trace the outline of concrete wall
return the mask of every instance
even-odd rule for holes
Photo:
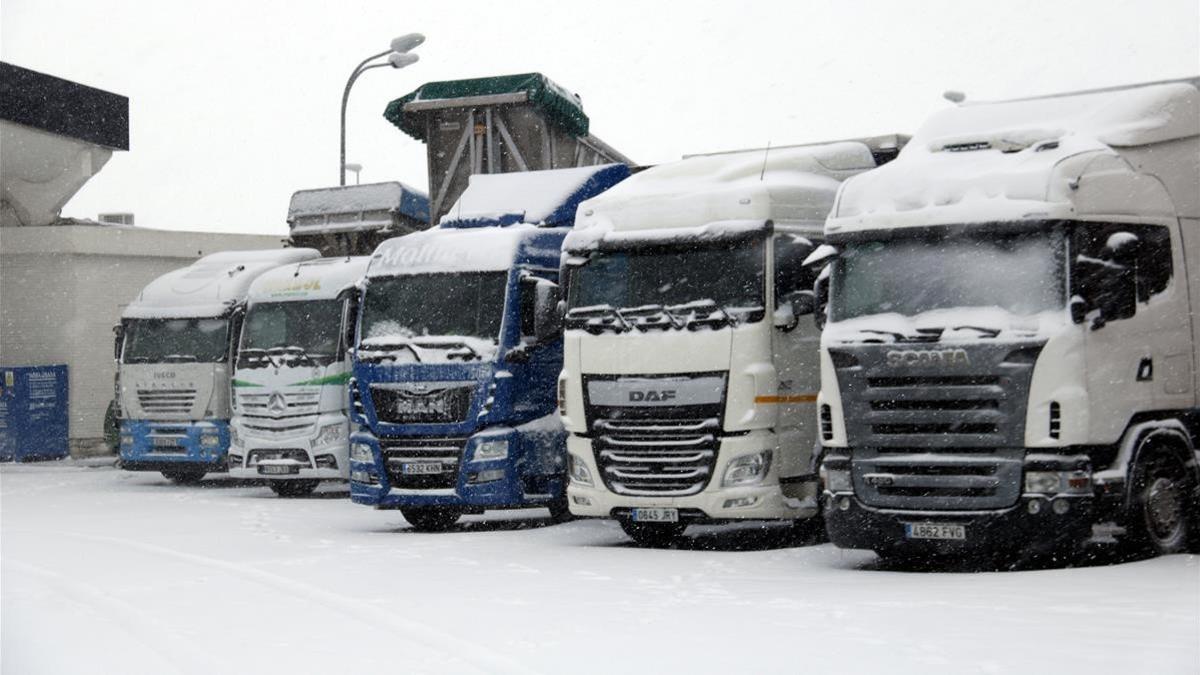
[[[105,411],[113,393],[114,364],[112,327],[118,322],[122,310],[150,280],[210,253],[226,250],[280,248],[282,236],[213,234],[85,225],[62,225],[42,227],[0,227],[0,366],[68,364],[70,382],[70,436],[74,445],[101,438]]]

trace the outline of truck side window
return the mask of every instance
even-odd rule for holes
[[[802,262],[815,248],[815,243],[806,237],[789,233],[777,233],[774,238],[774,276],[776,301],[789,293],[800,290],[811,290],[820,270],[803,267]]]
[[[1085,287],[1089,271],[1080,266],[1078,260],[1080,256],[1115,263],[1132,269],[1135,277],[1138,303],[1146,302],[1169,287],[1173,272],[1170,233],[1167,227],[1152,225],[1134,225],[1115,223],[1094,223],[1081,225],[1075,228],[1071,242],[1073,251],[1072,293],[1086,296]],[[1127,233],[1136,236],[1136,241],[1113,247],[1122,243],[1116,235]]]

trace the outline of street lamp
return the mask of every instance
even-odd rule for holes
[[[346,185],[346,111],[349,94],[353,84],[362,73],[369,69],[388,66],[399,69],[414,64],[420,57],[410,51],[425,42],[425,37],[418,33],[410,33],[392,39],[389,50],[372,55],[358,64],[346,83],[341,102],[340,133],[340,154],[339,163],[340,185]],[[376,63],[369,63],[382,57],[387,57],[387,61]]]

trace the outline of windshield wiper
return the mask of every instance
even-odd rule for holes
[[[994,338],[1000,335],[1003,330],[999,329],[972,325],[961,325],[959,326],[953,326],[950,330],[956,330],[965,329],[974,330],[984,334],[990,338]]]
[[[396,358],[387,352],[396,348],[404,348],[411,352],[418,363],[422,362],[420,354],[418,350],[411,342],[405,341],[395,341],[397,342],[378,343],[361,346],[359,351],[361,360],[382,360],[388,358]],[[373,352],[385,352],[383,353],[361,355],[362,351]]]
[[[701,300],[667,307],[667,311],[679,322],[690,330],[706,325],[717,329],[731,325],[737,326],[739,321],[729,312],[712,300]]]
[[[163,362],[170,363],[197,362],[199,360],[195,355],[173,354],[172,355],[163,356]]]
[[[610,330],[617,333],[626,332],[632,329],[620,311],[608,304],[604,304],[573,308],[567,312],[565,319],[565,327],[571,329],[580,328],[592,334],[598,334]]]
[[[474,358],[476,361],[484,359],[480,353],[465,342],[455,342],[425,343],[417,342],[416,345],[425,349],[447,349],[446,359],[461,358],[465,361]]]
[[[624,308],[618,312],[619,316],[634,327],[641,331],[656,329],[668,330],[674,328],[680,328],[684,326],[667,310],[661,305],[653,304],[630,308]]]

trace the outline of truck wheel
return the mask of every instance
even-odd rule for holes
[[[447,507],[401,507],[401,513],[414,529],[421,532],[442,532],[448,529],[457,522],[462,513],[458,509]]]
[[[164,477],[178,485],[193,485],[199,483],[207,472],[202,469],[190,469],[181,469],[165,470],[161,472]]]
[[[286,498],[291,497],[302,497],[310,495],[318,485],[320,481],[314,480],[275,480],[269,482],[269,486],[277,496]]]
[[[567,497],[564,495],[548,503],[547,505],[550,512],[551,520],[556,523],[562,523],[570,521],[573,517],[569,509]]]
[[[1190,539],[1196,538],[1188,530],[1196,524],[1188,522],[1192,487],[1186,468],[1173,452],[1160,450],[1147,449],[1134,468],[1130,509],[1125,523],[1127,543],[1140,553],[1161,555],[1186,551]]]
[[[627,519],[621,519],[619,522],[622,529],[636,544],[642,547],[657,548],[667,548],[677,542],[686,528],[686,524],[676,523],[637,523]]]

